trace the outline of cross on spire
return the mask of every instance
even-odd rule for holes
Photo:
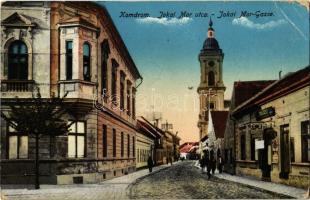
[[[209,26],[210,28],[211,26],[212,28],[213,24],[211,16],[210,15]]]

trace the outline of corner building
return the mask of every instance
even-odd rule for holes
[[[36,84],[43,93],[42,97],[49,98],[52,93],[61,97],[68,92],[64,103],[75,105],[66,115],[66,119],[74,122],[68,135],[42,138],[40,142],[40,183],[60,184],[83,183],[91,183],[118,176],[135,171],[135,149],[136,139],[135,96],[138,85],[142,78],[111,18],[105,7],[89,2],[4,2],[2,6],[1,26],[6,28],[8,33],[7,40],[3,42],[2,53],[13,44],[25,43],[27,51],[23,52],[23,56],[28,59],[28,63],[20,62],[18,66],[22,69],[26,66],[28,70],[20,70],[14,75],[7,76],[4,69],[1,74],[1,89],[3,109],[10,103],[14,102],[16,95],[26,101],[31,98],[32,90],[32,85]],[[1,177],[4,183],[17,183],[32,184],[34,180],[34,141],[25,134],[26,139],[19,139],[17,144],[10,142],[10,136],[14,134],[2,119],[2,145],[1,156],[2,170]],[[9,56],[3,53],[3,67],[9,71],[12,66]],[[15,148],[24,151],[20,154],[15,152]],[[24,24],[18,26],[21,20]],[[18,34],[24,32],[28,34]]]

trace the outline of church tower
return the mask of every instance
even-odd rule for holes
[[[200,132],[200,139],[206,135],[208,130],[208,116],[209,110],[224,110],[224,94],[226,87],[224,86],[222,73],[223,71],[223,62],[224,54],[220,48],[218,43],[215,37],[215,31],[213,28],[213,23],[211,18],[210,18],[208,31],[207,38],[204,42],[203,47],[200,52],[199,56],[201,76],[200,77],[200,84],[197,90],[199,95],[200,105],[200,109],[198,125]]]

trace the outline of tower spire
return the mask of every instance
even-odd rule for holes
[[[210,17],[209,24],[208,33],[208,35],[207,33],[208,38],[214,38],[214,29],[212,28],[213,24],[213,22],[211,16]]]
[[[211,16],[210,17],[209,24],[209,28],[212,28],[213,24]]]

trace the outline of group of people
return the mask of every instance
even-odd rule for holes
[[[204,149],[202,158],[200,160],[200,164],[202,173],[204,173],[206,169],[209,180],[211,176],[211,171],[213,175],[214,174],[216,169],[216,164],[218,164],[218,169],[220,174],[222,171],[222,158],[220,154],[217,155],[217,161],[214,154],[214,152],[212,149],[210,152]]]
[[[152,169],[154,165],[154,162],[151,155],[149,155],[147,162],[150,174],[152,171]],[[170,164],[171,166],[173,162],[173,158],[170,156],[169,155],[166,159],[167,164],[171,163]]]

